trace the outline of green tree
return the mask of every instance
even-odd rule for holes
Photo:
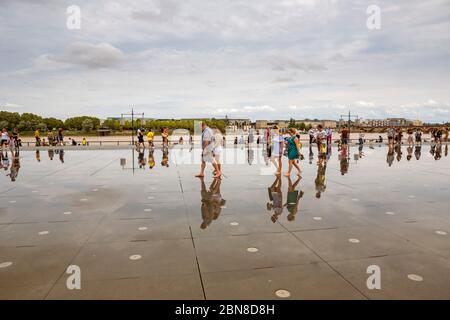
[[[7,123],[6,126],[7,129],[10,130],[15,127],[17,127],[17,126],[20,121],[20,114],[16,112],[0,111],[0,122],[4,121],[5,122],[3,124]],[[4,127],[0,128],[3,129],[3,128]]]
[[[110,128],[108,129],[115,130],[120,130],[121,128],[120,122],[121,121],[117,120],[108,119],[103,122],[103,127]]]
[[[99,127],[100,123],[100,119],[99,119],[95,117],[84,116],[80,116],[78,117],[74,117],[66,119],[64,123],[64,127],[67,129],[78,130],[82,130],[83,128],[82,124],[84,120],[88,119],[92,120],[94,127],[92,128],[96,129]]]
[[[306,126],[304,122],[301,122],[299,125],[299,129],[303,131],[306,129]]]
[[[92,119],[84,119],[82,123],[82,130],[85,132],[91,132],[94,128],[94,123]]]
[[[296,126],[295,120],[292,118],[291,117],[289,123],[288,127],[291,128],[295,128]]]
[[[51,129],[58,128],[64,128],[64,122],[58,119],[54,118],[50,117],[52,118],[44,118],[42,123],[40,124],[44,123],[45,124],[47,128]]]
[[[2,130],[4,128],[9,129],[9,122],[5,120],[0,120],[0,130]]]

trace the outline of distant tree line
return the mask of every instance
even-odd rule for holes
[[[85,116],[68,118],[64,121],[52,117],[46,118],[40,116],[32,113],[25,113],[21,114],[14,112],[0,111],[0,128],[6,128],[9,130],[16,128],[20,131],[33,131],[37,129],[44,131],[62,128],[68,130],[76,130],[88,132],[100,127],[100,118]]]
[[[61,128],[68,130],[88,132],[102,128],[109,129],[113,131],[131,130],[133,128],[131,121],[126,121],[122,126],[119,120],[106,120],[100,125],[101,122],[99,118],[87,116],[72,117],[63,121],[52,117],[48,118],[44,118],[38,115],[31,113],[24,113],[20,114],[15,112],[0,111],[0,130],[6,127],[9,131],[16,127],[20,132],[38,130],[45,131]],[[150,120],[142,124],[140,119],[134,120],[134,129],[141,128],[146,130],[151,129],[158,131],[163,128],[176,129],[186,129],[193,133],[194,129],[194,120]],[[210,127],[216,127],[224,133],[227,124],[226,120],[222,120],[214,119],[204,119]]]

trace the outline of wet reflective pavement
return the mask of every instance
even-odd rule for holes
[[[147,149],[142,155],[132,150],[22,152],[15,158],[2,159],[3,170],[0,179],[0,299],[419,299],[450,299],[450,163],[447,146],[422,145],[419,156],[416,149],[389,150],[386,146],[340,149],[333,148],[327,164],[317,164],[317,150],[303,147],[302,178],[295,176],[277,178],[266,162],[263,148],[227,148],[222,180],[214,180],[209,166],[204,180],[193,177],[199,170],[197,149],[175,147],[164,153],[159,149],[150,154]],[[71,264],[81,268],[81,290],[68,290],[66,269]],[[369,265],[378,265],[381,271],[381,290],[371,290],[366,286]]]

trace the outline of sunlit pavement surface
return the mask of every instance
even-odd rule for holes
[[[198,150],[176,146],[164,155],[160,149],[155,150],[152,159],[147,149],[143,154],[131,150],[39,152],[22,151],[14,164],[10,153],[0,177],[0,299],[450,299],[450,164],[447,145],[431,150],[432,146],[423,146],[417,161],[418,152],[403,146],[401,155],[395,152],[389,155],[387,146],[364,146],[361,152],[355,147],[340,152],[334,147],[326,167],[317,165],[317,149],[313,148],[313,159],[309,162],[309,148],[303,148],[302,179],[288,194],[289,181],[294,185],[297,179],[294,171],[290,180],[281,176],[282,205],[286,204],[288,196],[298,198],[303,193],[297,204],[284,206],[281,213],[273,199],[276,181],[272,168],[265,165],[263,148],[227,148],[222,181],[214,183],[211,166],[207,166],[203,189],[201,180],[194,177],[198,170]],[[70,264],[81,268],[81,289],[68,290],[66,283],[69,276],[65,271]],[[380,266],[381,274],[381,289],[369,289],[367,268],[372,265]],[[8,176],[11,164],[20,166],[15,182]]]

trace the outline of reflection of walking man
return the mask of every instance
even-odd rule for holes
[[[206,122],[202,121],[201,123],[202,131],[202,135],[201,139],[202,145],[202,157],[201,168],[200,173],[195,177],[204,177],[204,171],[206,166],[206,162],[211,162],[215,170],[214,178],[221,178],[221,173],[220,169],[215,161],[213,161],[213,150],[214,146],[213,141],[213,133],[211,129],[206,125]]]
[[[200,228],[205,229],[210,225],[212,221],[217,219],[221,212],[222,208],[226,202],[221,196],[220,189],[221,179],[214,179],[209,188],[209,190],[207,190],[203,177],[201,177],[201,206],[202,222]]]

